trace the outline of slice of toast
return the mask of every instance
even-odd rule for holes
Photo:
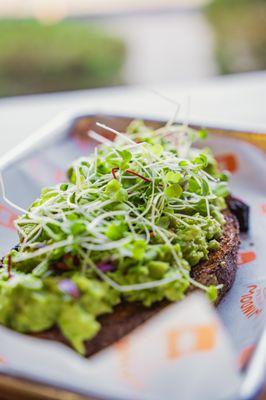
[[[237,265],[237,256],[239,244],[239,228],[237,220],[231,212],[227,210],[223,213],[227,222],[224,226],[223,235],[220,241],[220,249],[210,252],[208,261],[201,262],[192,269],[192,277],[204,285],[219,284],[223,284],[223,288],[219,292],[217,304],[231,287],[234,281]],[[145,307],[141,304],[135,302],[131,303],[124,302],[115,307],[113,313],[101,316],[99,319],[102,327],[98,334],[91,340],[86,342],[86,357],[90,356],[115,342],[127,334],[157,313],[171,303],[167,301],[162,301],[149,308]],[[34,334],[33,336],[62,342],[68,345],[67,341],[60,332],[58,328],[54,328],[47,331]],[[195,289],[189,288],[190,291]]]

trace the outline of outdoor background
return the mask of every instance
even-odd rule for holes
[[[74,0],[0,0],[0,96],[59,91],[118,85],[137,84],[151,85],[162,82],[183,82],[201,79],[221,74],[228,74],[266,69],[266,0]]]

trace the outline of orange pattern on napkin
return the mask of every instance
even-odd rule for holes
[[[255,260],[256,258],[256,253],[253,251],[246,251],[244,252],[239,252],[238,257],[238,264],[239,266],[245,264],[249,263]]]
[[[10,210],[8,207],[3,204],[0,204],[0,225],[6,228],[8,228],[14,230],[15,230],[14,221],[15,220],[18,218],[18,215]]]
[[[246,366],[250,359],[252,355],[255,348],[255,344],[251,344],[242,349],[242,350],[239,355],[238,360],[238,365],[240,369],[244,368]]]
[[[119,362],[120,373],[123,378],[133,387],[140,390],[142,387],[142,382],[140,382],[137,376],[132,372],[131,365],[131,359],[130,352],[131,348],[130,344],[130,340],[129,336],[126,336],[114,344],[114,347],[117,351]]]
[[[259,286],[256,284],[251,284],[247,286],[247,292],[243,294],[240,298],[240,308],[244,316],[248,319],[252,317],[256,318],[261,314],[263,309],[264,295],[264,288]]]
[[[266,203],[262,204],[261,205],[261,210],[262,214],[266,215]]]
[[[56,183],[61,183],[65,181],[66,180],[66,176],[64,171],[62,169],[58,168],[58,170],[57,168],[54,174],[54,179]]]
[[[168,358],[173,359],[179,358],[184,355],[190,354],[201,351],[209,351],[215,346],[217,334],[218,329],[217,324],[213,323],[212,324],[199,326],[190,326],[174,329],[168,332],[167,348],[167,352]]]
[[[238,161],[236,155],[232,153],[230,153],[226,154],[216,155],[215,158],[218,163],[221,170],[227,170],[232,173],[234,173],[237,171],[238,167]]]

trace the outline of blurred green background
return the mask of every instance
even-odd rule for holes
[[[1,20],[0,25],[0,96],[56,91],[115,85],[121,83],[120,71],[125,55],[125,46],[121,40],[106,33],[102,30],[84,23],[70,22],[65,21],[54,24],[42,24],[36,21],[30,20],[21,21],[17,20]]]
[[[124,10],[119,0],[93,0],[86,2],[79,0],[27,0],[28,10],[25,15],[25,4],[19,0],[12,0],[12,10],[6,2],[0,3],[0,96],[4,96],[91,88],[124,84],[143,84],[152,85],[159,82],[185,81],[200,79],[223,74],[262,70],[266,69],[266,0],[148,0],[123,0]],[[72,3],[71,10],[66,7]]]
[[[262,70],[266,69],[266,0],[212,0],[205,9],[208,20],[212,27],[215,39],[215,54],[216,60],[219,70],[219,72],[223,74],[256,70]]]

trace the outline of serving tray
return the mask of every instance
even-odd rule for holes
[[[92,130],[109,138],[113,135],[95,124],[99,122],[123,132],[131,120],[136,118],[113,115],[98,114],[89,115],[61,115],[13,150],[0,159],[0,167],[5,186],[6,196],[12,201],[17,203],[25,209],[38,195],[42,187],[66,180],[65,172],[70,163],[76,158],[91,152],[98,143],[87,136],[88,131]],[[30,372],[26,375],[14,370],[10,367],[2,364],[0,359],[0,383],[1,399],[35,399],[91,399],[98,398],[97,393],[84,393],[74,388],[69,384],[54,384],[41,378],[37,380],[32,376]],[[257,394],[262,386],[266,355],[266,335],[264,334],[258,342],[257,347],[249,364],[246,364],[246,377],[238,397],[244,399],[256,398]],[[16,213],[12,211],[1,200],[0,209],[0,216],[2,223],[0,227],[0,233],[2,244],[1,251],[3,255],[7,249],[16,243],[16,235],[13,229],[13,221],[16,217]],[[252,132],[244,132],[213,127],[206,128],[211,134],[233,138],[237,140],[248,142],[266,151],[266,135]],[[229,154],[219,161],[223,167],[233,170],[236,166],[233,156]],[[151,120],[147,119],[145,123],[153,128],[157,128],[165,124],[165,121]]]

